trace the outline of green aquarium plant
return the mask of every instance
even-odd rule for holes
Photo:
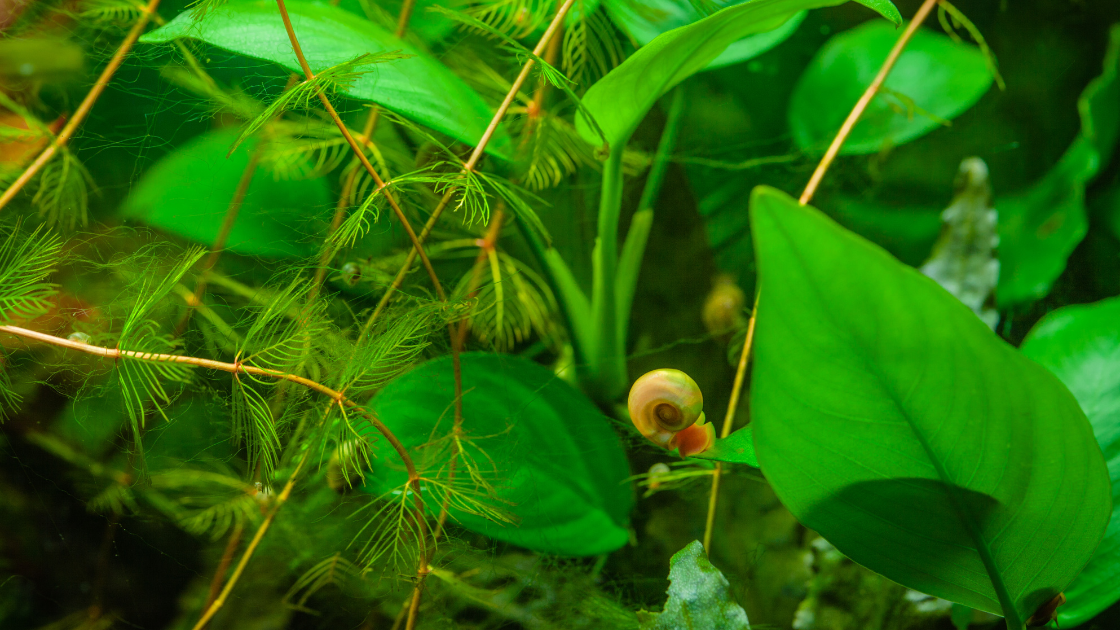
[[[1117,622],[1120,531],[1113,517],[1120,478],[1120,163],[1120,7],[1032,2],[841,0],[199,0],[50,0],[7,7],[0,30],[0,627],[47,629],[329,627],[394,628],[924,630],[939,628],[1113,627]]]

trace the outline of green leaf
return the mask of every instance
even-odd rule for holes
[[[598,555],[618,549],[629,541],[628,516],[633,503],[627,460],[618,438],[603,415],[583,395],[546,368],[516,356],[464,352],[461,356],[465,442],[456,478],[465,478],[463,457],[475,462],[481,476],[503,480],[490,489],[498,506],[516,517],[516,524],[502,524],[462,510],[450,509],[451,518],[466,529],[537,551],[572,556]],[[411,451],[428,442],[434,436],[451,432],[454,381],[450,356],[428,362],[390,383],[370,404],[375,413]],[[401,486],[405,477],[397,470],[390,470],[376,459],[374,473],[364,490],[381,495]],[[436,493],[424,493],[428,511],[438,515],[441,506]]]
[[[721,572],[709,561],[702,544],[694,540],[670,559],[668,599],[662,613],[639,612],[640,630],[749,630],[749,622],[746,613],[731,597],[730,584]]]
[[[256,140],[250,138],[227,159],[226,154],[237,136],[237,130],[223,129],[202,134],[162,159],[148,170],[124,203],[122,210],[124,216],[136,219],[173,234],[210,246],[214,244]],[[258,171],[254,177],[229,236],[226,250],[245,255],[301,258],[317,252],[317,244],[307,236],[323,232],[315,223],[327,223],[333,207],[326,182],[322,178],[296,181],[273,181],[265,171]]]
[[[644,46],[663,33],[696,22],[704,17],[690,0],[657,0],[638,3],[628,0],[607,0],[604,5],[612,20],[639,44]],[[747,36],[730,44],[724,51],[708,64],[707,69],[713,69],[749,60],[775,47],[790,37],[798,29],[808,12],[798,12],[782,25],[770,31]],[[727,6],[742,4],[749,0],[732,0]]]
[[[915,590],[1008,617],[1008,627],[1017,628],[1042,604],[1064,589],[1082,569],[1100,540],[1111,511],[1109,477],[1090,425],[1073,397],[1056,377],[1003,342],[966,307],[929,279],[810,208],[771,188],[758,188],[752,196],[751,217],[762,287],[756,335],[751,401],[755,443],[761,468],[782,501],[804,525],[818,531],[849,558]]]
[[[373,72],[364,75],[341,92],[356,99],[375,102],[411,120],[473,146],[478,143],[493,114],[480,96],[447,68],[429,55],[394,37],[392,33],[373,23],[335,6],[295,0],[286,4],[295,31],[312,71],[317,72],[350,60],[362,54],[398,51],[414,57],[377,67]],[[301,71],[275,3],[267,0],[229,2],[198,20],[191,11],[183,12],[166,25],[143,36],[140,41],[147,43],[166,43],[179,38],[193,38],[241,54],[273,62],[295,72]],[[506,133],[498,132],[487,146],[488,152],[504,158],[511,143]]]
[[[996,201],[999,218],[1001,273],[996,295],[1001,307],[1033,301],[1046,295],[1065,267],[1068,257],[1088,231],[1085,203],[1085,188],[1108,163],[1120,134],[1120,24],[1110,30],[1110,45],[1104,61],[1104,71],[1085,88],[1078,102],[1082,130],[1055,166],[1040,180],[1022,192]]]
[[[701,453],[691,456],[698,459],[705,459],[730,463],[744,464],[758,469],[759,465],[753,441],[753,432],[752,427],[748,425],[731,433],[725,438],[717,439],[711,448]]]
[[[747,36],[770,31],[786,23],[793,15],[802,10],[843,4],[845,0],[755,0],[727,8],[696,22],[667,32],[653,39],[590,88],[584,98],[584,103],[599,124],[612,147],[620,151],[639,123],[658,98],[683,80],[705,68],[733,43]],[[588,142],[597,143],[597,136],[583,119],[577,119],[577,129]]]
[[[1096,553],[1073,583],[1065,589],[1068,603],[1058,609],[1060,627],[1068,628],[1085,623],[1120,599],[1120,515],[1116,512],[1120,503],[1120,298],[1113,298],[1089,305],[1068,306],[1048,314],[1031,330],[1021,348],[1024,354],[1049,369],[1068,386],[1089,418],[1098,442],[1105,455],[1112,480],[1113,513],[1107,532]]]
[[[922,28],[914,35],[884,83],[886,90],[873,99],[841,149],[843,155],[877,153],[887,146],[897,146],[924,136],[965,111],[979,100],[994,80],[978,47],[955,42],[946,36]],[[796,144],[805,151],[824,152],[855,104],[872,81],[901,33],[889,24],[874,20],[832,37],[818,52],[797,83],[789,105],[789,123]]]

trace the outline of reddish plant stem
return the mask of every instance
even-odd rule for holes
[[[242,523],[238,523],[234,528],[228,540],[217,568],[211,582],[208,596],[203,608],[205,610],[209,609],[220,593],[223,584],[223,580],[232,562],[237,549],[240,544],[243,531]]]
[[[461,170],[463,176],[474,171],[495,131],[530,73],[535,62],[532,58],[527,60],[481,138]],[[415,247],[410,252],[394,280],[381,299],[363,330],[363,334],[368,333],[373,323],[384,310],[395,291],[403,284],[404,278],[414,261],[418,251]],[[533,51],[533,55],[540,56],[559,29],[565,16],[576,0],[566,0],[560,8]],[[419,236],[420,243],[424,242],[444,210],[458,191],[458,187],[450,186],[424,226]]]
[[[382,190],[387,201],[408,235],[426,270],[440,299],[445,299],[445,294],[437,275],[422,247],[422,243],[418,238],[410,223],[392,194],[386,187],[384,182],[348,129],[324,92],[320,91],[318,96],[325,109],[347,141],[355,155],[377,185],[377,190]],[[284,0],[276,0],[283,22],[291,43],[293,51],[303,71],[306,80],[310,81],[316,76],[308,64],[293,28]]]
[[[829,168],[839,154],[841,148],[870,102],[878,92],[909,42],[939,0],[925,0],[893,47],[874,78],[848,115],[811,177],[799,199],[800,205],[807,205],[813,197]],[[756,294],[755,301],[748,324],[747,333],[734,380],[732,395],[720,437],[729,435],[738,405],[740,393],[751,351],[761,291],[761,285]],[[704,549],[709,552],[716,508],[718,503],[718,492],[723,465],[717,463],[713,475],[704,540]]]
[[[140,17],[130,30],[92,87],[69,120],[51,143],[19,176],[0,197],[0,209],[4,208],[54,156],[60,149],[64,147],[88,115],[152,17],[161,0],[150,0],[143,9]]]

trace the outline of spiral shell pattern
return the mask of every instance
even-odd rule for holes
[[[691,377],[681,371],[672,369],[660,369],[645,374],[632,385],[628,400],[628,408],[631,419],[641,434],[658,445],[671,450],[683,446],[680,453],[685,456],[706,450],[714,440],[713,428],[704,422],[703,399],[700,388]],[[681,438],[687,438],[682,446]]]

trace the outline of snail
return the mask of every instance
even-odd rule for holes
[[[348,286],[352,287],[356,285],[361,278],[361,268],[354,262],[347,262],[341,268],[340,273],[342,281]]]
[[[628,400],[628,408],[631,419],[641,434],[656,444],[669,450],[677,449],[683,458],[700,453],[711,447],[715,440],[714,427],[705,421],[702,393],[693,379],[683,372],[672,369],[660,369],[648,373],[636,380],[631,389]]]
[[[89,334],[82,332],[73,332],[66,338],[70,341],[79,343],[88,344],[91,342],[91,337]]]
[[[702,318],[707,329],[711,334],[716,335],[724,334],[741,325],[743,318],[742,312],[745,304],[745,294],[729,274],[721,274],[715,278],[713,286],[705,300],[702,313]]]
[[[1025,622],[1028,627],[1042,627],[1057,619],[1057,608],[1067,602],[1064,593],[1059,593],[1038,608],[1036,612]]]

